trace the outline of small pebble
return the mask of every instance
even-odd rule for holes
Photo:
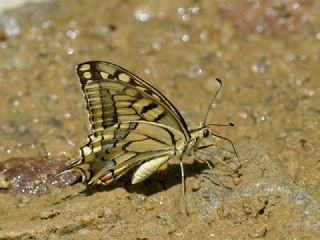
[[[234,178],[233,177],[233,182],[235,185],[239,185],[241,183],[241,179],[238,177]]]
[[[126,193],[124,196],[126,199],[131,200],[132,200],[132,197],[130,193]]]
[[[146,210],[150,211],[150,210],[154,209],[153,205],[147,202],[144,204],[145,211]]]
[[[42,219],[46,219],[53,218],[59,214],[60,212],[57,211],[52,209],[45,209],[41,211],[40,214],[40,218]]]
[[[256,228],[255,226],[249,234],[250,237],[253,238],[263,238],[266,234],[267,232],[267,228],[264,226],[256,226]]]
[[[201,183],[199,179],[195,179],[192,183],[192,190],[193,192],[198,191],[201,187]]]
[[[105,212],[103,208],[100,208],[97,212],[97,216],[98,218],[102,218],[104,216]]]
[[[244,204],[243,208],[245,213],[247,214],[245,215],[250,215],[251,214],[253,210],[252,211],[252,206],[247,204]]]
[[[9,185],[9,182],[6,181],[6,177],[2,175],[0,175],[0,189],[8,189]]]
[[[88,225],[93,224],[94,218],[94,216],[86,215],[82,216],[80,218],[81,223],[85,225]]]

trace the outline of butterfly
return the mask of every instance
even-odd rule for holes
[[[80,148],[80,156],[76,161],[59,170],[58,174],[70,171],[75,171],[81,174],[83,182],[89,185],[94,184],[109,184],[118,179],[129,171],[134,170],[132,178],[132,184],[139,183],[147,178],[174,156],[180,161],[183,188],[184,190],[184,182],[183,155],[194,155],[197,150],[211,145],[199,147],[200,141],[213,135],[228,140],[211,132],[209,125],[205,123],[210,107],[207,112],[204,123],[199,128],[189,129],[184,119],[172,103],[160,92],[143,80],[127,70],[110,62],[98,61],[92,61],[79,64],[76,69],[77,74],[80,80],[86,103],[86,107],[89,113],[90,131],[87,143]],[[220,85],[219,90],[222,83],[217,79]],[[218,90],[210,105],[211,106]]]

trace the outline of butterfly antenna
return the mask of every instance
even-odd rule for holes
[[[231,127],[236,126],[232,123],[227,123],[229,124],[208,124],[205,126],[217,126],[222,127],[220,126],[225,127]]]
[[[215,100],[222,86],[222,82],[221,80],[217,78],[216,80],[219,84],[219,86],[215,94],[210,103],[207,111],[205,117],[204,121],[204,125],[205,125],[208,115],[213,103]]]

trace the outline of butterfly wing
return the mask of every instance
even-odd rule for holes
[[[108,62],[97,61],[83,63],[77,66],[77,73],[80,79],[86,102],[86,106],[89,113],[89,118],[91,125],[91,131],[94,132],[105,129],[117,123],[127,121],[135,121],[140,120],[154,122],[169,126],[183,133],[186,139],[190,138],[186,123],[180,114],[167,98],[164,97],[161,93],[144,81],[128,71],[118,66]]]
[[[150,163],[143,170],[138,172],[133,179],[133,184],[143,180],[173,156],[182,153],[185,142],[184,135],[179,131],[173,128],[161,124],[143,121],[132,121],[115,124],[111,127],[98,132],[88,135],[89,140],[87,144],[80,148],[80,159],[63,170],[70,170],[80,172],[84,181],[88,184],[108,184],[117,179],[130,170],[142,164]]]
[[[88,143],[81,147],[79,159],[59,172],[74,170],[80,172],[84,181],[89,184],[101,183],[108,184],[117,179],[131,169],[139,167],[135,173],[132,182],[136,183],[142,181],[163,164],[171,157],[182,153],[186,143],[190,136],[185,122],[173,105],[158,91],[144,81],[123,68],[107,62],[96,61],[79,64],[77,68],[77,73],[80,79],[83,92],[85,96],[91,129],[91,133],[88,137]]]

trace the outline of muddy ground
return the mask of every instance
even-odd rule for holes
[[[0,232],[0,239],[261,239],[320,239],[320,153],[319,149],[320,85],[320,2],[315,0],[301,1],[294,0],[254,1],[131,1],[111,0],[107,1],[61,0],[28,5],[1,13],[0,18]],[[215,164],[214,175],[201,163],[186,157],[187,205],[191,215],[185,215],[178,162],[174,160],[147,180],[137,185],[130,185],[130,174],[111,186],[95,186],[87,188],[77,180],[77,175],[50,176],[46,175],[78,157],[78,148],[85,143],[88,132],[88,122],[82,94],[74,69],[76,64],[90,60],[103,60],[113,62],[130,70],[157,88],[175,104],[190,126],[198,126],[203,119],[210,100],[217,89],[214,78],[219,77],[223,82],[223,87],[210,112],[209,121],[215,123],[235,123],[235,127],[214,127],[215,132],[232,140],[240,156],[241,166],[238,177],[216,159],[225,160],[227,165],[235,167],[235,156],[225,151],[218,151],[217,158],[211,159]],[[230,146],[220,139],[210,139],[216,144],[231,150]]]

